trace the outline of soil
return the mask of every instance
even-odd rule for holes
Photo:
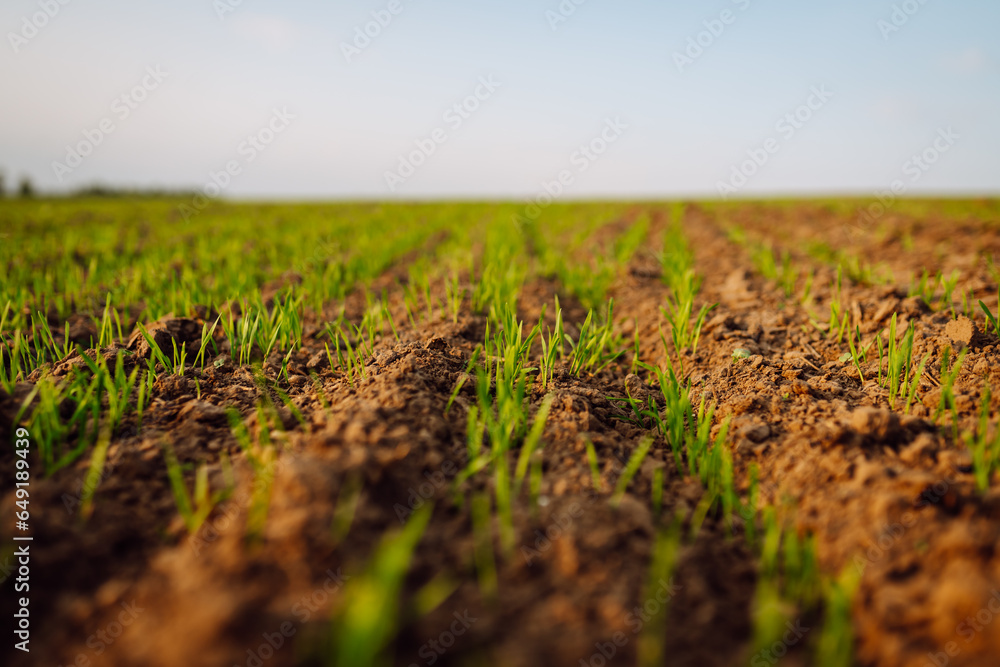
[[[342,586],[365,564],[388,529],[397,528],[422,503],[434,503],[433,514],[403,586],[400,627],[392,656],[394,665],[471,664],[571,666],[636,663],[640,632],[650,617],[646,575],[658,524],[649,501],[655,468],[665,471],[663,514],[689,522],[704,492],[699,482],[678,476],[662,438],[614,510],[608,502],[617,469],[648,432],[620,418],[632,353],[596,375],[573,376],[560,368],[548,390],[535,389],[529,399],[533,413],[549,392],[556,394],[543,438],[543,506],[533,513],[525,495],[515,504],[516,554],[498,561],[498,598],[484,600],[471,567],[473,536],[469,508],[451,502],[450,481],[466,465],[466,412],[475,399],[472,381],[464,384],[450,410],[445,408],[485,330],[485,317],[466,314],[408,326],[401,298],[406,266],[393,266],[384,282],[400,335],[380,337],[363,380],[353,383],[327,363],[319,321],[307,322],[304,348],[294,355],[285,380],[277,354],[264,362],[263,377],[221,355],[204,369],[160,378],[140,429],[132,415],[115,431],[91,516],[80,519],[79,498],[90,457],[32,484],[31,609],[33,630],[30,657],[4,644],[2,662],[11,665],[307,665],[325,663],[326,638]],[[789,528],[816,537],[821,569],[831,576],[852,567],[862,575],[852,609],[856,665],[1000,665],[1000,491],[977,492],[969,452],[949,427],[931,422],[940,400],[940,359],[945,347],[968,349],[955,389],[961,431],[977,424],[982,387],[1000,381],[1000,341],[978,318],[962,322],[907,295],[907,283],[878,285],[843,284],[843,301],[867,341],[897,312],[899,331],[915,323],[914,359],[932,353],[912,411],[891,410],[871,360],[862,383],[846,348],[810,323],[810,310],[756,273],[748,253],[728,239],[725,226],[735,222],[816,270],[811,307],[825,323],[837,271],[798,252],[807,240],[880,260],[897,275],[958,269],[959,287],[996,309],[995,280],[986,261],[1000,245],[997,217],[916,219],[895,212],[873,229],[858,229],[853,214],[810,203],[785,208],[760,203],[722,207],[686,205],[683,220],[703,283],[699,302],[715,303],[696,353],[681,350],[686,378],[731,421],[730,437],[739,485],[746,492],[751,464],[760,469],[762,504],[775,505]],[[695,538],[682,547],[673,580],[661,584],[669,603],[665,631],[669,664],[707,667],[751,664],[757,559],[740,535],[729,535],[721,517],[711,513]],[[612,289],[616,318],[628,342],[637,330],[642,361],[666,364],[661,332],[666,292],[652,248],[661,248],[667,208],[650,205],[651,236]],[[183,464],[208,463],[213,489],[222,485],[224,457],[236,467],[237,489],[192,536],[178,516],[160,448],[166,438]],[[265,433],[278,447],[266,523],[255,532],[251,467],[228,421],[226,407],[238,410],[254,439]],[[539,276],[522,289],[519,316],[532,325],[558,294],[570,330],[582,322],[586,311],[553,279]],[[177,314],[149,329],[154,337],[195,340],[208,311]],[[819,619],[805,618],[805,639],[790,646],[783,665],[811,665]],[[453,590],[431,613],[415,613],[414,595],[442,577]],[[273,386],[290,395],[303,419],[280,406],[277,423],[260,423],[255,406],[261,401],[282,405]],[[9,434],[15,406],[31,391],[27,382],[0,400],[0,426]],[[362,488],[347,536],[331,529],[352,487]],[[585,452],[589,439],[602,463],[602,486],[594,490]],[[5,536],[13,533],[14,492],[5,490],[0,507]],[[10,578],[5,582],[0,614],[9,620],[15,610]],[[0,454],[0,479],[13,479],[14,455],[5,447]],[[355,294],[345,299],[358,318],[364,299]],[[137,358],[149,353],[141,337],[130,342]],[[69,358],[51,369],[60,374],[83,360]],[[464,490],[487,488],[490,480],[474,477]],[[610,245],[615,235],[603,233],[591,242]]]

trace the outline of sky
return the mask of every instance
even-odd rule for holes
[[[900,194],[997,194],[1000,189],[1000,5],[996,0],[849,0],[834,3],[785,0],[462,0],[366,0],[325,2],[301,0],[4,0],[0,8],[0,165],[9,185],[27,174],[40,191],[57,192],[99,183],[119,186],[185,188],[236,199],[531,198],[631,198],[873,195],[896,187]]]

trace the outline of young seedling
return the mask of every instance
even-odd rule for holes
[[[119,350],[116,356],[115,370],[113,375],[107,371],[103,358],[100,358],[101,371],[99,374],[103,379],[108,401],[108,419],[112,430],[117,429],[127,411],[131,394],[136,384],[140,369],[138,364],[126,378],[124,371],[123,351]]]
[[[603,323],[595,323],[594,310],[590,311],[581,328],[578,339],[575,343],[569,336],[564,336],[570,345],[570,372],[579,377],[583,372],[596,373],[613,362],[625,353],[619,337],[613,332],[613,300],[609,300],[605,317]],[[619,350],[612,353],[612,349]]]
[[[704,322],[708,314],[718,306],[718,304],[704,304],[692,321],[693,311],[693,295],[689,298],[685,296],[681,299],[668,298],[667,306],[661,309],[670,326],[675,351],[679,356],[682,351],[690,346],[692,353],[696,352]]]
[[[692,514],[689,530],[689,540],[692,541],[696,540],[707,517],[712,510],[719,503],[719,496],[706,490],[703,494]]]
[[[432,505],[426,504],[414,513],[404,528],[383,537],[373,556],[362,572],[352,577],[345,585],[333,617],[331,655],[332,664],[342,667],[357,665],[375,665],[382,662],[383,654],[396,631],[400,610],[399,601],[405,576],[409,570],[416,548],[423,536],[432,513]]]
[[[930,274],[925,268],[920,279],[912,283],[908,293],[909,296],[918,296],[929,308],[933,307],[933,298],[940,281],[940,274],[935,282],[930,282]]]
[[[656,667],[666,664],[665,642],[669,603],[674,591],[673,577],[678,561],[682,543],[681,519],[676,517],[657,532],[650,564],[646,577],[645,596],[647,601],[656,601],[655,610],[645,622],[638,640],[637,649],[637,664],[641,667]]]
[[[509,558],[514,549],[515,533],[513,522],[513,493],[510,469],[509,452],[505,449],[492,456],[494,494],[499,527],[499,536],[501,549],[504,556]]]
[[[759,662],[761,658],[771,655],[771,650],[787,628],[786,624],[797,614],[801,616],[814,610],[820,601],[822,584],[819,572],[815,539],[809,536],[802,538],[793,530],[784,532],[775,507],[768,507],[763,514],[763,534],[761,543],[758,585],[754,607],[754,645],[757,651],[752,662]]]
[[[472,496],[471,507],[471,518],[474,540],[474,559],[478,580],[480,592],[487,601],[495,601],[497,593],[497,579],[492,532],[492,525],[489,496],[485,493],[477,493]]]
[[[889,391],[889,403],[892,407],[901,389],[905,391],[909,378],[911,367],[915,328],[911,321],[901,341],[897,341],[896,326],[896,314],[894,314],[890,323],[887,356],[887,374],[886,378]]]
[[[151,350],[151,357],[161,364],[166,371],[171,372],[174,367],[167,358],[164,352],[155,341],[143,325],[137,321],[137,326]],[[86,356],[81,349],[78,348],[78,352],[83,356]]]
[[[853,601],[860,581],[860,574],[855,567],[846,567],[836,579],[825,584],[824,589],[824,620],[815,651],[817,667],[849,667],[854,664],[853,612],[852,614]]]
[[[921,361],[916,372],[910,381],[909,386],[906,390],[906,401],[904,409],[904,413],[909,414],[912,405],[923,374],[927,363],[932,353],[928,352]]]
[[[603,491],[603,484],[600,472],[597,454],[594,445],[588,437],[585,441],[586,452],[588,463],[590,470],[592,487],[597,494]]]
[[[554,329],[548,331],[548,335],[540,335],[540,342],[542,349],[542,356],[540,362],[540,377],[543,389],[547,388],[553,377],[557,359],[562,359],[564,354],[564,343],[566,339],[564,328],[561,308],[559,304],[558,295],[555,299],[556,318]]]
[[[446,297],[453,324],[457,324],[459,313],[466,294],[466,290],[460,286],[458,274],[453,272],[451,279],[446,281]]]
[[[221,320],[221,313],[209,329],[207,322],[203,324],[201,339],[198,352],[195,359],[195,366],[200,365],[204,370],[205,362],[205,354],[208,344],[212,343],[216,354],[218,354],[218,349],[215,345],[213,335],[217,327]]]
[[[654,469],[651,493],[651,499],[654,515],[659,516],[661,512],[664,487],[664,471],[662,467],[658,467]]]
[[[795,287],[798,281],[799,272],[792,264],[790,253],[787,250],[782,253],[781,262],[781,271],[779,277],[779,284],[783,289],[786,299],[790,299],[795,294]]]
[[[985,383],[982,392],[978,429],[965,434],[966,443],[972,453],[974,476],[977,488],[981,492],[988,491],[994,473],[1000,466],[1000,428],[994,428],[991,438],[990,433],[991,399],[992,395],[990,385]]]
[[[934,415],[934,421],[937,422],[940,417],[947,409],[952,415],[953,436],[957,441],[958,435],[958,412],[953,388],[962,367],[967,350],[962,350],[948,370],[951,354],[951,348],[946,348],[942,356],[940,381],[941,396],[939,405]]]
[[[861,361],[857,350],[854,343],[854,334],[853,332],[848,336],[848,340],[850,352],[852,358],[856,369],[859,375],[860,382],[864,385],[865,380],[861,366]],[[860,332],[858,332],[859,347],[860,345]]]
[[[747,496],[747,503],[741,504],[738,511],[739,517],[743,520],[744,532],[748,545],[754,550],[757,546],[757,533],[756,524],[758,511],[757,510],[760,492],[759,487],[759,468],[756,463],[752,463],[749,468],[749,488]]]
[[[104,384],[103,370],[92,374],[75,369],[72,376],[57,382],[47,379],[40,381],[22,403],[13,423],[20,423],[31,405],[28,428],[37,440],[38,450],[47,476],[77,460],[98,437],[100,411]],[[64,419],[62,410],[67,398],[76,405],[68,419]],[[68,447],[70,438],[74,433],[77,438],[76,447]],[[88,434],[88,423],[92,426]]]
[[[694,270],[694,258],[688,246],[679,222],[680,212],[675,210],[675,220],[667,231],[665,249],[661,257],[664,280],[670,289],[667,299],[667,304],[660,309],[670,324],[675,353],[680,357],[682,351],[690,346],[692,353],[696,353],[702,327],[707,316],[718,304],[704,304],[695,316],[694,312],[694,299],[700,288],[701,281]]]
[[[169,481],[179,511],[189,534],[195,534],[208,517],[215,506],[230,495],[236,483],[227,457],[221,459],[227,486],[223,489],[211,494],[208,482],[208,468],[206,463],[199,466],[196,473],[193,497],[189,494],[182,470],[171,443],[165,439],[162,443],[162,450],[166,462]]]
[[[445,408],[445,416],[449,413],[452,405],[472,372],[475,369],[483,349],[481,346],[477,346],[475,349],[462,377],[456,383],[456,385],[451,394]]]
[[[611,499],[611,505],[616,508],[623,498],[627,488],[632,479],[639,470],[649,451],[653,443],[653,436],[645,436],[633,451],[621,475],[618,480],[615,491]]]
[[[941,276],[940,281],[943,291],[943,300],[946,307],[951,311],[953,319],[957,318],[953,296],[954,291],[957,287],[957,284],[961,274],[956,270],[947,278]]]
[[[998,315],[994,316],[988,306],[980,299],[979,304],[986,317],[988,324],[988,329],[992,331],[995,335],[1000,336],[1000,307],[998,307]],[[1000,288],[998,288],[998,304],[1000,304]]]
[[[107,429],[103,429],[91,456],[91,460],[83,485],[83,491],[81,497],[80,516],[85,522],[93,514],[93,499],[97,489],[103,477],[103,473],[106,460],[107,451],[111,443],[111,432]]]
[[[307,420],[300,409],[288,394],[280,386],[272,385],[269,387],[277,394],[283,405],[289,409],[293,416],[300,425],[304,427],[308,424]]]
[[[524,478],[527,473],[529,463],[540,441],[555,395],[550,393],[543,401],[539,408],[532,426],[521,447],[515,471],[514,484],[514,490],[515,494],[519,493]]]
[[[648,396],[645,405],[631,395],[626,387],[627,396],[623,397],[613,397],[609,396],[605,399],[613,403],[623,403],[623,407],[628,406],[625,416],[612,415],[612,419],[624,421],[644,430],[651,428],[657,424],[658,419],[656,402],[652,396]]]
[[[812,289],[815,281],[815,270],[812,268],[806,276],[805,282],[800,300],[800,304],[811,309],[813,301]]]
[[[335,544],[341,544],[348,534],[353,523],[363,487],[363,477],[359,474],[351,474],[344,479],[339,493],[331,529],[331,534]]]
[[[685,475],[682,457],[687,429],[687,421],[689,416],[693,424],[693,413],[688,389],[681,386],[672,368],[668,367],[666,374],[659,368],[653,369],[657,376],[665,406],[662,412],[655,413],[657,428],[669,444],[678,474]]]
[[[750,250],[751,260],[762,277],[770,281],[778,281],[780,275],[773,248],[769,243],[758,242],[751,245]]]

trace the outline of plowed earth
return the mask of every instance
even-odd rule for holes
[[[141,429],[130,416],[114,435],[91,517],[80,520],[78,504],[88,459],[32,485],[32,654],[14,651],[5,632],[4,665],[317,665],[337,597],[389,529],[397,528],[424,502],[435,506],[402,588],[403,601],[441,575],[454,590],[425,616],[403,613],[392,653],[394,664],[592,665],[635,664],[639,635],[663,600],[669,600],[665,630],[668,665],[775,664],[753,652],[753,600],[759,575],[757,559],[739,534],[729,536],[717,511],[684,546],[659,603],[646,595],[645,580],[659,518],[650,507],[653,470],[664,469],[663,515],[690,520],[704,492],[699,481],[677,475],[662,437],[614,510],[607,502],[622,465],[648,431],[626,420],[622,405],[631,354],[592,377],[557,369],[552,386],[529,395],[533,413],[549,391],[556,395],[543,436],[542,508],[531,512],[526,493],[514,503],[516,555],[498,559],[497,600],[484,600],[471,566],[474,541],[469,506],[452,502],[451,481],[466,464],[466,413],[475,400],[473,382],[465,382],[450,410],[445,407],[485,329],[485,317],[463,313],[456,322],[443,317],[379,338],[366,378],[352,385],[326,362],[318,318],[307,324],[304,348],[293,357],[288,381],[278,377],[278,356],[263,365],[267,381],[228,360],[158,380]],[[970,454],[947,422],[931,423],[940,399],[940,357],[946,347],[969,349],[955,387],[961,429],[975,426],[983,383],[999,386],[1000,341],[975,318],[974,332],[958,330],[948,309],[932,310],[900,282],[873,286],[843,281],[844,304],[866,341],[887,327],[891,314],[916,325],[914,359],[932,353],[911,414],[891,409],[871,358],[862,383],[846,347],[810,323],[809,312],[828,314],[837,270],[804,254],[803,244],[816,241],[887,264],[896,276],[958,269],[960,287],[996,310],[996,280],[983,259],[1000,250],[997,219],[917,219],[898,213],[879,221],[880,234],[856,226],[853,217],[814,203],[779,207],[761,203],[719,208],[687,205],[683,220],[703,283],[698,301],[720,304],[710,315],[696,354],[680,352],[695,396],[718,404],[717,417],[731,416],[730,436],[738,484],[746,492],[750,464],[759,467],[763,504],[779,506],[788,529],[815,536],[821,569],[831,575],[853,567],[862,575],[852,610],[857,665],[1000,665],[1000,493],[975,489]],[[642,361],[663,365],[667,354],[660,335],[666,291],[652,250],[661,248],[666,212],[652,205],[650,236],[611,289],[617,323],[628,342],[637,330]],[[267,518],[258,536],[247,537],[253,478],[222,408],[237,407],[254,438],[261,437],[254,406],[273,399],[268,381],[288,392],[304,419],[281,407],[282,425],[263,425],[278,448]],[[166,437],[182,463],[209,462],[213,487],[222,484],[221,453],[234,460],[238,490],[191,536],[180,521],[160,452]],[[793,261],[816,270],[810,309],[758,274],[746,251],[726,236],[731,223],[792,253]],[[519,318],[533,324],[558,295],[571,333],[586,312],[553,278],[530,278],[519,296]],[[812,664],[819,618],[804,617],[781,665]],[[4,535],[12,535],[14,458],[6,446],[0,455]],[[164,323],[165,335],[180,341],[213,315],[203,311]],[[330,529],[351,488],[362,489],[346,537]],[[404,323],[399,270],[383,282],[399,323]],[[0,402],[5,431],[30,383]],[[595,444],[603,483],[594,489],[585,453],[585,441]],[[8,620],[16,608],[10,579],[3,584],[2,616]],[[491,480],[474,476],[463,488],[487,488]],[[750,356],[733,361],[737,348]]]

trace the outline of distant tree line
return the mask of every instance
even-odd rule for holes
[[[15,195],[26,199],[34,197],[36,193],[32,182],[30,178],[26,176],[22,177],[15,192],[8,193],[5,174],[0,171],[0,198],[5,198],[9,195]]]
[[[68,195],[69,197],[84,198],[152,198],[160,199],[167,198],[192,198],[198,191],[179,189],[174,190],[162,188],[133,188],[109,186],[100,184],[89,185],[72,191]]]
[[[75,189],[65,194],[56,195],[50,194],[44,196],[49,197],[84,198],[135,198],[152,199],[183,198],[190,199],[196,194],[196,190],[153,188],[141,188],[119,187],[100,184],[93,184]],[[39,196],[32,181],[29,176],[22,176],[16,189],[12,192],[7,189],[6,175],[0,171],[0,199],[14,196],[24,199],[31,199]]]

